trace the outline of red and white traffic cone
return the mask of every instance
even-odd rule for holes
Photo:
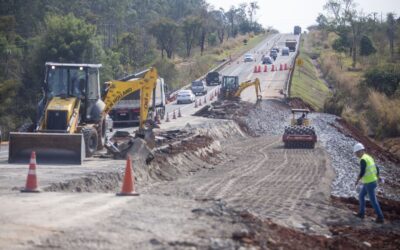
[[[173,115],[172,119],[176,119],[175,109],[173,112]]]
[[[178,112],[178,117],[182,117],[181,111],[179,107]]]
[[[169,113],[167,111],[166,118],[165,122],[170,122],[169,115]]]
[[[40,192],[39,188],[38,187],[38,183],[36,173],[36,155],[35,151],[32,151],[30,160],[28,174],[25,188],[20,191],[23,192],[31,192],[36,193]]]

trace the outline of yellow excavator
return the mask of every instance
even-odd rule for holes
[[[259,79],[257,78],[253,81],[247,81],[239,84],[239,77],[237,76],[223,76],[222,81],[219,98],[222,99],[239,100],[241,94],[243,90],[251,86],[255,86],[256,96],[257,100],[260,100],[262,98],[260,94],[261,94],[261,88]]]
[[[118,101],[133,92],[140,91],[140,119],[139,134],[144,131],[149,112],[149,105],[154,93],[158,76],[156,68],[151,68],[143,72],[143,77],[121,81],[112,80],[106,84],[107,88],[101,93],[99,77],[99,70],[102,64],[80,64],[47,62],[45,65],[46,71],[43,89],[44,96],[38,105],[38,118],[35,124],[28,130],[21,132],[11,132],[9,139],[9,163],[23,163],[28,162],[32,151],[36,152],[38,163],[81,164],[85,157],[90,157],[98,150],[103,148],[106,142],[107,123],[106,118],[108,113]]]

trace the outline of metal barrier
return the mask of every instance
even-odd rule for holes
[[[290,97],[290,93],[292,81],[293,74],[295,70],[297,57],[299,56],[300,52],[300,47],[301,35],[299,35],[299,37],[296,50],[296,54],[294,58],[292,59],[291,63],[292,67],[290,67],[289,73],[287,79],[286,78],[285,89],[284,93],[285,99]]]

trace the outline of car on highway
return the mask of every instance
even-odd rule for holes
[[[186,103],[190,103],[194,102],[196,97],[192,91],[193,90],[180,90],[177,95],[177,104]]]
[[[253,62],[254,60],[254,58],[252,54],[245,54],[244,58],[244,62]]]
[[[203,95],[207,94],[207,88],[205,82],[202,80],[197,80],[192,82],[191,87],[192,92],[196,95]]]
[[[289,48],[288,47],[283,47],[285,48],[282,48],[281,56],[282,54],[282,56],[289,55]]]
[[[219,85],[221,82],[220,78],[220,74],[218,72],[214,71],[213,72],[209,72],[206,76],[206,83],[208,86],[215,85]]]
[[[274,47],[271,49],[276,50],[279,54],[280,50],[279,47]]]
[[[278,55],[278,53],[275,49],[271,49],[270,53],[270,57],[274,59],[275,61]]]
[[[272,64],[273,63],[273,59],[269,56],[264,56],[262,60],[262,64]]]

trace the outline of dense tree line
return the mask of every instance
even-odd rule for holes
[[[214,46],[231,37],[250,32],[258,33],[262,31],[262,26],[253,20],[258,7],[257,2],[232,7],[226,11],[222,9],[217,10],[202,0],[71,0],[67,1],[47,0],[0,0],[0,125],[4,130],[14,129],[28,119],[34,117],[36,104],[41,94],[40,90],[43,80],[44,63],[48,61],[84,63],[102,63],[102,82],[120,77],[125,74],[153,65],[159,57],[170,59],[177,55],[190,58],[193,48],[199,47],[202,54],[208,46]]]

